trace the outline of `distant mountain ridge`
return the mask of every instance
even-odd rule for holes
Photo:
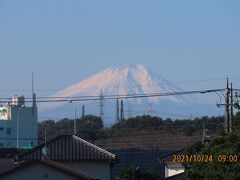
[[[113,66],[106,69],[94,75],[55,94],[54,96],[59,97],[68,97],[82,95],[88,95],[95,96],[99,95],[102,90],[104,95],[116,95],[139,94],[146,94],[157,93],[162,92],[160,93],[169,92],[180,91],[180,89],[176,87],[164,78],[140,64],[135,65],[125,66]],[[185,100],[176,97],[170,96],[168,99],[175,102],[182,102]],[[155,97],[150,100],[159,100],[159,98]]]
[[[164,78],[159,75],[155,72],[147,68],[141,64],[134,65],[112,66],[63,90],[56,93],[52,97],[70,97],[68,98],[79,96],[99,96],[102,90],[103,96],[110,95],[118,95],[141,94],[163,93],[174,92],[181,92],[182,90]],[[163,97],[153,97],[132,99],[128,99],[125,104],[125,109],[127,109],[126,104],[131,104],[131,108],[135,107],[135,110],[151,108],[154,106],[154,109],[159,110],[166,112],[184,112],[190,115],[194,110],[190,109],[193,104],[197,104],[197,102],[194,102],[191,96],[165,96]],[[115,101],[105,101],[105,114],[111,114],[111,118],[114,119]],[[64,103],[50,103],[48,104],[44,104],[39,110],[48,110],[55,109],[59,108],[64,105],[70,107]],[[99,103],[95,101],[94,103],[90,101],[88,102],[84,102],[81,104],[89,104],[87,109],[91,109],[91,113],[98,115],[99,111]],[[63,107],[61,111],[65,111]],[[92,105],[90,104],[94,104],[94,108]]]

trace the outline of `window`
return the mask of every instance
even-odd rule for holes
[[[0,131],[4,131],[4,127],[0,127]]]
[[[11,128],[7,128],[7,132],[5,133],[10,134],[11,134]]]

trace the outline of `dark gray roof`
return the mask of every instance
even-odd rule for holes
[[[1,173],[6,172],[16,168],[18,165],[14,164],[14,159],[12,158],[3,158],[5,159],[0,159],[0,174],[3,174]]]
[[[106,160],[111,161],[116,159],[116,155],[113,154],[93,144],[86,141],[75,135],[61,135],[51,140],[46,143],[47,151],[47,159],[52,160],[85,160]],[[40,144],[42,145],[37,146],[32,149],[25,152],[19,155],[18,156],[18,160],[39,160],[46,159],[46,155],[44,158],[42,151],[45,146],[45,144]]]
[[[170,153],[164,155],[159,158],[159,162],[165,162],[163,163],[167,162],[165,163],[169,162],[173,162],[173,155],[185,155],[186,153],[186,149],[179,149],[181,150],[177,150],[173,151]]]

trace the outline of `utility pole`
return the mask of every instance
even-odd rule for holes
[[[229,129],[231,133],[232,131],[233,117],[234,116],[233,113],[233,93],[232,82],[230,85],[230,114]]]
[[[77,124],[76,120],[77,122],[76,113],[76,106],[73,100],[69,100],[69,103],[72,103],[74,111],[74,127],[73,134],[75,134],[76,136],[77,130]]]
[[[230,132],[230,120],[229,105],[229,97],[230,91],[229,87],[228,78],[227,79],[227,86],[225,92],[225,131],[226,133]]]
[[[206,141],[206,132],[204,122],[203,120],[203,130],[202,134],[203,132],[202,137],[202,141],[204,145]]]

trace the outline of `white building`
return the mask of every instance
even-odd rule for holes
[[[177,180],[178,178],[179,177],[184,176],[186,175],[185,170],[185,168],[181,162],[174,162],[177,160],[173,160],[174,155],[175,156],[179,156],[181,157],[186,155],[186,149],[179,149],[181,150],[174,151],[161,157],[160,159],[160,163],[163,163],[165,168],[165,179],[175,178],[175,176]],[[183,179],[181,178],[180,178],[178,179]]]
[[[185,170],[184,166],[180,163],[166,163],[165,168],[165,178],[171,177],[176,175],[181,174],[185,172]]]
[[[0,147],[27,147],[36,146],[38,141],[37,140],[37,110],[35,94],[33,94],[33,103],[32,107],[26,107],[25,104],[25,100],[23,96],[14,96],[11,103],[8,103],[8,105],[4,107],[2,105],[0,108]]]

